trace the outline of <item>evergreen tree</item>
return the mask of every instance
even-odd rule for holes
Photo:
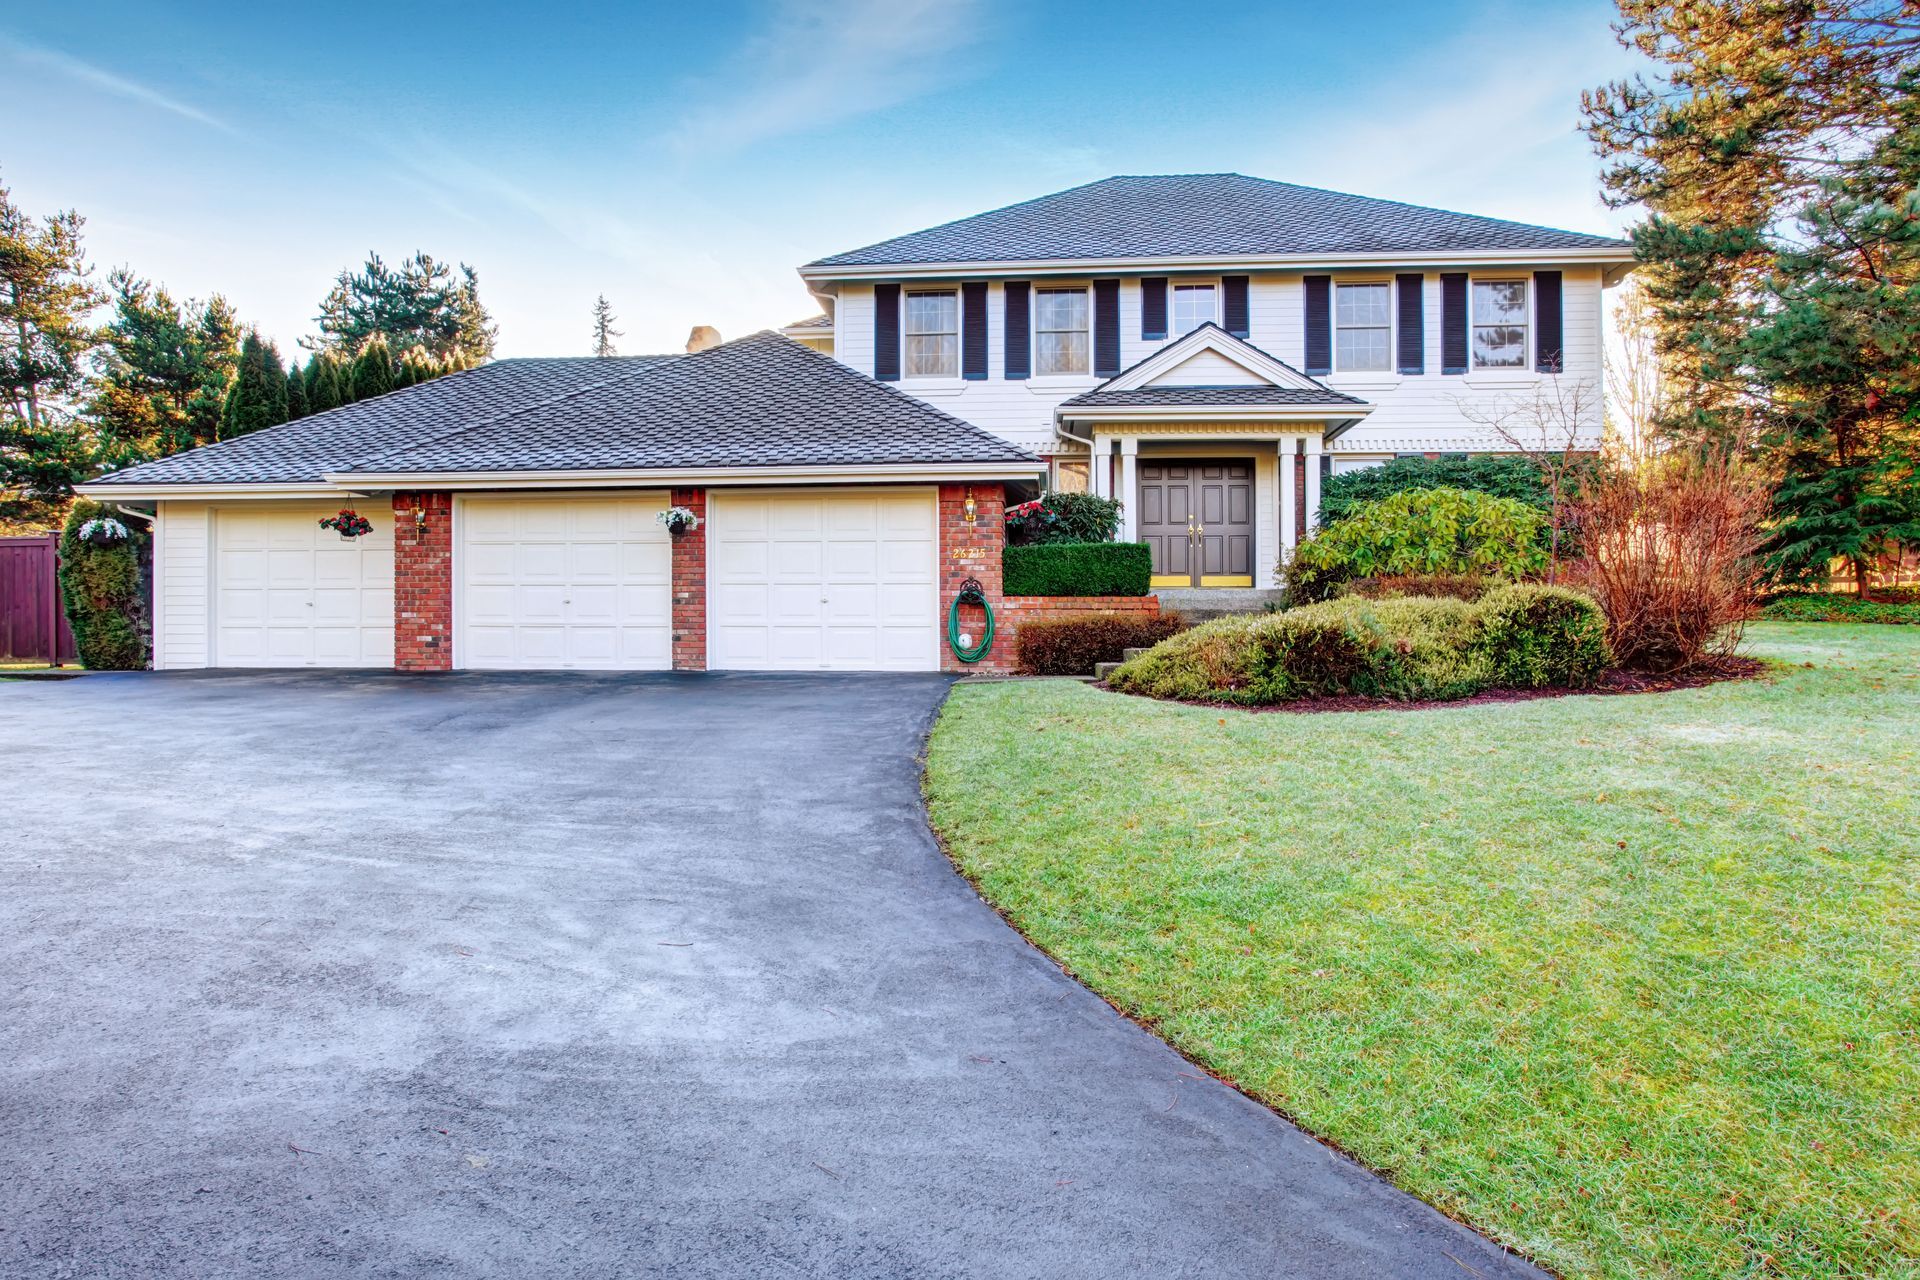
[[[321,348],[352,359],[376,336],[384,338],[390,351],[404,351],[419,345],[436,361],[455,354],[474,362],[489,357],[498,332],[479,297],[476,272],[464,263],[456,270],[421,252],[392,269],[376,254],[371,254],[361,270],[342,272],[322,304],[318,320]]]
[[[287,421],[291,421],[306,417],[310,412],[305,395],[303,374],[297,362],[289,361],[286,376]]]
[[[338,407],[343,403],[336,362],[324,353],[314,353],[308,361],[304,376],[305,392],[309,413],[319,413]]]
[[[252,329],[243,341],[237,372],[226,399],[224,419],[224,438],[232,438],[285,422],[287,418],[286,378],[276,347]]]
[[[229,305],[220,297],[182,307],[162,288],[120,269],[109,277],[114,314],[102,333],[104,344],[97,356],[98,375],[89,410],[98,431],[104,465],[119,467],[218,439],[221,417],[211,410],[222,403],[238,357],[238,340]]]
[[[352,400],[357,401],[386,393],[394,389],[395,382],[394,369],[389,347],[385,339],[376,334],[362,349],[351,365],[349,378]]]
[[[594,305],[592,354],[597,357],[611,357],[617,355],[614,339],[625,335],[614,327],[615,317],[605,296],[599,294]]]
[[[9,189],[0,185],[0,521],[43,524],[57,519],[77,483],[93,470],[96,447],[88,426],[77,419],[75,401],[85,382],[84,360],[99,342],[88,315],[104,298],[90,280],[81,239],[82,218],[70,210],[35,220],[13,203]]]

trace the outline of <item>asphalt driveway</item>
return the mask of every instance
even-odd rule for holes
[[[935,848],[919,805],[917,751],[947,686],[942,677],[453,676],[194,673],[0,685],[0,1275],[39,1276],[1432,1276],[1539,1274],[1216,1084],[1064,976],[985,908]]]

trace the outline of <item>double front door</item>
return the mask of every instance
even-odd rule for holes
[[[1250,460],[1150,461],[1141,457],[1138,466],[1139,537],[1152,548],[1154,587],[1207,586],[1252,586],[1254,468]]]

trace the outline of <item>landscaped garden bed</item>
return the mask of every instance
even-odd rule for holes
[[[1655,695],[1453,705],[1417,715],[1244,716],[1055,681],[955,689],[930,742],[926,787],[931,818],[958,865],[1008,918],[1075,975],[1193,1059],[1435,1204],[1564,1274],[1630,1277],[1912,1275],[1920,1249],[1920,1026],[1915,1016],[1920,920],[1913,831],[1920,829],[1920,634],[1904,628],[1758,624],[1748,637],[1768,676]]]

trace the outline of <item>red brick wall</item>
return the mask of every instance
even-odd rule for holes
[[[670,504],[690,509],[702,521],[696,528],[675,538],[672,553],[672,652],[674,669],[696,671],[706,670],[707,646],[706,572],[707,490],[698,488],[672,490]]]
[[[1002,576],[1001,554],[1004,546],[1004,486],[999,484],[943,485],[938,490],[939,557],[939,644],[942,670],[957,671],[1011,669],[1011,642],[1003,633],[996,636],[992,650],[977,664],[962,663],[953,655],[946,631],[950,608],[966,578],[978,579],[998,616]],[[962,627],[977,636],[982,617],[976,607],[962,606]],[[975,523],[966,524],[964,505],[970,491],[976,505]]]
[[[396,492],[393,498],[395,558],[394,615],[395,669],[417,671],[448,670],[452,665],[452,495],[444,492]]]

